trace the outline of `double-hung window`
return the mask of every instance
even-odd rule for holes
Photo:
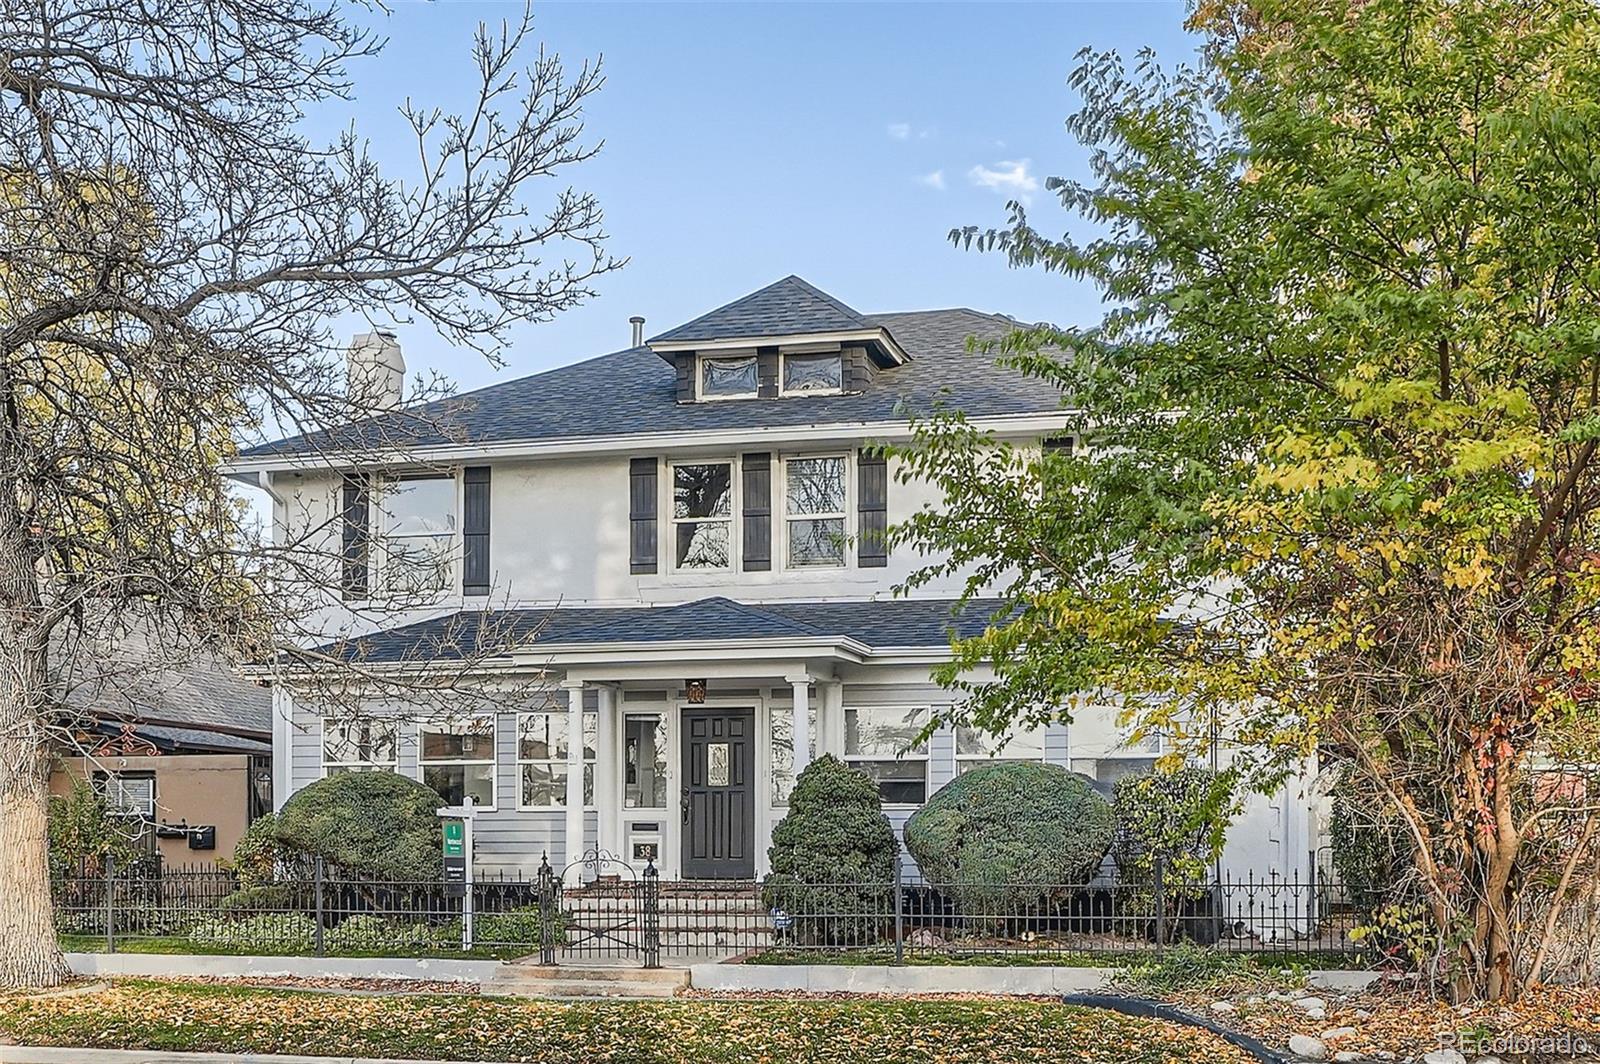
[[[560,707],[548,710],[524,713],[519,716],[517,755],[519,775],[519,805],[524,808],[556,808],[565,806],[568,774],[568,712]],[[585,711],[582,715],[583,771],[584,804],[587,808],[594,805],[594,766],[596,754],[597,714]]]
[[[452,586],[457,525],[457,490],[454,476],[400,477],[380,486],[377,534],[383,586],[392,593],[415,594],[442,591]]]
[[[479,808],[492,809],[495,805],[495,779],[496,722],[492,714],[439,722],[423,722],[418,725],[419,743],[418,753],[422,782],[436,791],[448,805],[463,805],[467,797],[471,797]]]
[[[781,392],[784,396],[815,394],[836,394],[842,391],[843,379],[842,356],[837,352],[814,354],[783,354],[782,361]]]
[[[398,725],[394,718],[354,717],[322,719],[322,768],[324,776],[357,771],[395,771],[397,767],[398,741]]]
[[[961,726],[956,729],[955,738],[956,770],[960,773],[988,764],[1044,761],[1046,728],[1039,727],[998,737],[975,728]]]
[[[714,570],[730,568],[733,551],[733,464],[729,462],[692,462],[672,465],[673,489],[672,518],[675,568],[681,570]]]
[[[928,718],[924,707],[863,707],[845,709],[845,760],[877,781],[882,799],[886,804],[907,805],[922,804],[927,796],[928,753],[926,743],[918,740]]]
[[[758,394],[758,363],[755,354],[719,357],[705,356],[699,357],[699,398],[706,399],[755,398]]]
[[[847,495],[847,464],[843,457],[788,458],[784,464],[787,565],[791,568],[836,567],[845,565]]]

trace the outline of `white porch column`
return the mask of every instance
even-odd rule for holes
[[[599,849],[613,855],[620,855],[623,843],[621,825],[622,787],[623,774],[621,770],[622,752],[621,722],[619,710],[620,692],[610,685],[600,685],[597,690],[598,698],[597,739],[595,771],[595,797],[598,820],[597,844]]]
[[[570,864],[580,858],[585,851],[584,838],[583,748],[583,708],[585,684],[581,681],[564,681],[561,685],[567,696],[567,773],[565,803],[565,834],[563,852],[563,864]]]
[[[793,771],[796,779],[811,761],[810,736],[809,687],[811,679],[807,673],[784,677],[792,685],[793,745]]]
[[[818,753],[826,753],[842,759],[844,755],[844,726],[843,683],[836,680],[823,683],[819,686],[820,701],[818,713]]]

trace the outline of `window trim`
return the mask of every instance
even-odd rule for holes
[[[855,509],[855,483],[850,452],[778,454],[779,474],[778,493],[782,509],[781,550],[782,570],[794,572],[824,572],[851,569],[854,552],[850,548],[850,518]],[[789,505],[789,466],[791,462],[834,458],[840,462],[843,473],[844,507],[841,511],[815,514],[791,513]],[[794,565],[791,560],[790,547],[791,541],[790,530],[791,522],[799,520],[824,520],[837,519],[841,524],[840,561],[836,563],[803,565]]]
[[[746,400],[760,397],[760,356],[756,350],[752,349],[747,354],[734,351],[714,353],[697,353],[695,357],[695,372],[694,376],[695,396],[697,402],[713,402]],[[704,392],[704,364],[708,361],[718,362],[743,361],[747,359],[754,363],[756,368],[756,381],[752,390],[735,394],[709,395]]]
[[[136,820],[142,823],[156,823],[159,807],[158,776],[154,770],[133,769],[129,770],[103,770],[95,772],[92,785],[112,816],[128,820]],[[119,796],[124,793],[121,784],[125,780],[149,781],[149,800],[148,811],[132,809],[112,802],[111,788],[114,783]]]
[[[319,756],[322,778],[328,778],[330,768],[363,771],[378,770],[399,771],[400,721],[396,718],[372,715],[363,717],[353,717],[348,720],[365,720],[384,723],[392,727],[394,734],[392,746],[394,751],[393,760],[387,761],[329,761],[327,757],[328,747],[327,742],[329,723],[337,724],[342,718],[324,716],[320,717],[319,746]]]
[[[843,349],[835,352],[823,351],[804,352],[800,351],[791,352],[780,350],[777,383],[779,397],[812,397],[837,396],[845,393],[846,367]],[[792,357],[810,359],[825,357],[835,358],[839,364],[839,386],[831,389],[809,390],[790,390],[785,386],[787,361]]]
[[[521,732],[524,719],[533,716],[556,716],[566,720],[570,716],[568,708],[556,706],[549,708],[518,711],[516,715],[513,758],[516,788],[516,809],[532,811],[566,811],[565,803],[537,804],[524,802],[523,778],[523,765],[569,765],[568,758],[523,758],[521,747]],[[598,786],[597,769],[599,750],[599,712],[584,709],[581,714],[583,719],[579,730],[586,731],[583,725],[592,722],[595,727],[595,756],[591,758],[586,754],[581,757],[581,769],[587,769],[591,785],[588,789],[596,800],[583,803],[585,811],[598,809]],[[582,749],[582,735],[578,740]],[[651,810],[663,814],[662,810]]]
[[[666,499],[668,571],[674,574],[730,574],[738,571],[738,563],[742,558],[742,538],[740,532],[742,509],[742,463],[737,456],[671,459],[666,462]],[[730,478],[728,514],[721,517],[678,517],[676,513],[676,469],[681,466],[728,465]],[[718,567],[685,567],[678,564],[677,527],[682,524],[720,523],[728,525],[728,564]]]
[[[495,811],[498,807],[498,757],[499,725],[498,714],[491,712],[464,715],[460,720],[461,724],[476,721],[486,721],[490,729],[489,758],[427,758],[424,752],[424,732],[445,728],[457,722],[418,720],[416,727],[416,780],[425,784],[426,768],[441,766],[459,766],[463,768],[486,765],[490,766],[490,803],[478,804],[474,808],[485,811]]]
[[[849,741],[848,714],[852,711],[899,711],[908,714],[932,715],[932,706],[922,703],[889,703],[873,705],[844,705],[840,706],[841,722],[845,724],[845,732],[842,759],[847,765],[853,766],[859,763],[920,762],[923,767],[923,799],[919,802],[881,802],[884,808],[897,810],[916,809],[926,804],[933,792],[930,776],[932,738],[925,744],[922,753],[912,752],[903,753],[891,758],[875,755],[852,754],[848,752]]]
[[[368,529],[367,537],[369,569],[367,598],[408,594],[420,598],[430,595],[445,596],[461,591],[463,578],[464,534],[464,480],[461,466],[452,466],[442,471],[416,470],[374,476],[369,480]],[[390,536],[382,527],[385,518],[384,497],[393,486],[407,481],[450,481],[452,485],[452,524],[446,556],[445,579],[438,589],[395,589],[386,580]],[[394,537],[401,539],[444,538],[440,535],[431,536],[413,535]]]

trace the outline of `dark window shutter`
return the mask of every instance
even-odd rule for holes
[[[775,398],[779,393],[779,354],[776,348],[763,348],[758,351],[757,360],[758,382],[758,398]]]
[[[769,453],[750,453],[742,456],[743,480],[743,567],[745,571],[768,571],[772,568],[771,553],[772,531],[771,477],[772,461]]]
[[[887,503],[888,485],[886,457],[882,454],[861,451],[858,461],[858,566],[863,567],[886,567],[889,553],[884,538],[887,527]]]
[[[696,366],[696,356],[692,353],[681,353],[676,356],[676,398],[678,402],[693,402],[696,397],[696,383],[694,377]]]
[[[348,597],[363,597],[368,593],[369,567],[370,477],[359,472],[344,475],[342,490],[342,591]]]
[[[466,467],[463,476],[463,594],[468,595],[487,595],[490,590],[490,497],[491,477],[490,466]]]
[[[658,460],[653,458],[633,458],[630,463],[630,572],[634,574],[658,573],[657,492]]]

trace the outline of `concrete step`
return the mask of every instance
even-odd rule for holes
[[[546,967],[519,964],[508,966],[483,985],[481,991],[484,995],[566,999],[583,998],[670,998],[689,984],[689,972],[685,969],[649,969],[614,966],[566,966]]]

